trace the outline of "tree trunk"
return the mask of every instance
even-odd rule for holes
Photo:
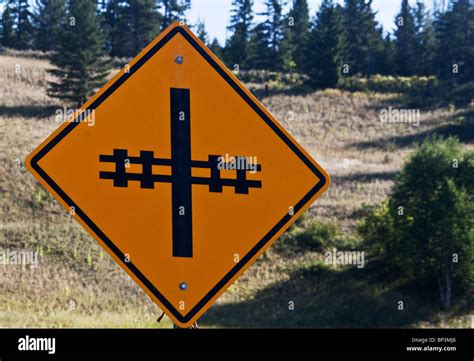
[[[451,307],[452,293],[452,281],[450,276],[450,272],[448,271],[446,274],[446,290],[445,301],[445,305],[444,305],[446,310],[450,308]]]
[[[440,292],[440,298],[442,303],[445,310],[447,310],[451,307],[452,297],[452,281],[449,270],[447,271],[444,276],[445,276],[443,281],[442,276],[438,277],[438,284]]]

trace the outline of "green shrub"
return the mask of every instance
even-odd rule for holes
[[[331,223],[324,223],[316,221],[313,221],[302,231],[296,235],[296,239],[297,245],[303,248],[313,251],[323,251],[329,244],[333,243],[334,238],[336,237],[339,231],[335,224]]]
[[[294,223],[281,235],[278,241],[275,246],[275,249],[280,252],[293,251],[296,245],[295,241],[298,234],[301,233],[304,228],[306,223],[307,223],[308,219],[307,213],[303,213],[300,217],[298,217]]]
[[[469,105],[474,98],[474,81],[466,83],[460,85],[445,81],[439,81],[435,76],[418,76],[406,77],[390,76],[374,75],[368,78],[360,76],[343,77],[339,84],[340,88],[350,91],[357,91],[366,92],[371,91],[383,93],[396,93],[409,95],[411,103],[418,104],[425,102],[427,97],[431,98],[436,101],[440,101],[443,103],[452,102],[459,106],[464,106]]]
[[[347,250],[354,250],[359,244],[361,239],[341,230],[338,223],[329,221],[321,221],[308,219],[307,213],[303,213],[288,229],[280,238],[275,247],[278,252],[295,252],[308,251],[321,252],[332,247]]]
[[[364,245],[369,252],[374,256],[381,257],[385,257],[389,254],[391,254],[391,247],[393,243],[394,232],[393,231],[393,221],[392,223],[387,200],[380,205],[381,206],[364,205],[362,212],[364,215],[362,220],[358,223],[357,228],[358,233],[364,241]]]
[[[459,142],[453,138],[445,139],[433,138],[427,140],[414,152],[397,177],[392,195],[387,204],[383,204],[380,208],[371,210],[359,225],[358,230],[365,242],[373,249],[383,254],[391,264],[395,265],[417,280],[433,280],[438,286],[442,303],[445,308],[450,308],[453,295],[465,291],[471,290],[474,285],[474,205],[472,199],[474,177],[472,153],[461,155]]]
[[[469,104],[474,98],[474,81],[457,86],[453,86],[451,90],[449,91],[448,96],[449,100],[453,102],[459,106],[465,106]]]
[[[456,179],[459,187],[463,187],[468,192],[471,197],[474,192],[474,150],[466,152],[463,157],[460,161],[457,170],[457,175]]]
[[[241,80],[246,83],[257,83],[261,84],[265,83],[274,84],[278,84],[281,86],[291,86],[300,85],[308,79],[308,77],[302,74],[294,73],[285,73],[263,70],[249,70],[247,71],[241,70],[238,75]]]
[[[401,77],[389,76],[375,75],[368,78],[357,76],[341,78],[340,87],[350,91],[368,91],[392,93],[406,93],[416,95],[420,94],[429,95],[436,91],[438,84],[436,77],[420,77],[416,76],[412,77]]]

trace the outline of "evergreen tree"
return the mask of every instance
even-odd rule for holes
[[[268,69],[272,59],[270,57],[269,46],[266,28],[264,23],[258,23],[251,31],[248,49],[248,60],[247,64],[248,68],[257,69]]]
[[[340,80],[345,54],[346,44],[343,29],[342,18],[334,5],[333,0],[323,0],[315,19],[311,33],[311,46],[309,52],[310,56],[310,60],[308,68],[308,75],[310,75],[312,84],[318,87],[328,88],[337,86]]]
[[[391,75],[395,74],[395,62],[396,50],[395,41],[391,37],[388,32],[385,37],[381,36],[382,37],[381,48],[380,48],[376,58],[378,73],[384,75]]]
[[[32,14],[30,10],[30,6],[27,0],[18,0],[16,4],[12,9],[16,21],[15,42],[14,47],[18,49],[28,49],[32,47],[34,33],[32,23]]]
[[[119,50],[121,37],[124,33],[123,28],[126,24],[122,21],[124,13],[122,0],[108,0],[105,4],[104,18],[103,22],[103,26],[104,30],[107,35],[106,44],[108,50],[111,56],[119,56],[124,53]]]
[[[223,55],[223,47],[221,46],[216,38],[215,37],[211,43],[210,42],[209,49],[220,59],[222,59]]]
[[[83,103],[104,83],[108,70],[108,64],[105,59],[105,39],[100,27],[100,19],[97,15],[97,5],[95,0],[68,1],[67,15],[68,19],[61,33],[61,40],[56,50],[52,53],[51,63],[56,67],[49,72],[56,77],[56,81],[49,83],[49,94],[54,97],[69,101],[72,105],[79,106]]]
[[[448,1],[451,1],[449,0],[433,0],[433,10],[434,14],[438,14],[443,13],[447,10]]]
[[[376,56],[373,50],[380,47],[383,43],[382,34],[377,28],[377,23],[375,19],[375,12],[371,9],[372,0],[345,0],[344,11],[344,22],[348,48],[348,64],[350,68],[349,74],[352,75],[359,73],[365,75],[370,75],[377,72]]]
[[[37,13],[35,17],[36,36],[35,43],[35,47],[40,50],[45,51],[53,50],[56,47],[60,40],[60,36],[62,25],[65,19],[66,0],[37,0]]]
[[[15,23],[14,16],[12,9],[14,0],[9,0],[5,6],[2,16],[2,46],[12,48],[15,46],[15,36],[14,27]]]
[[[205,25],[204,21],[200,20],[198,20],[196,27],[196,34],[200,40],[204,42],[207,45],[209,41],[209,37],[205,27]]]
[[[175,21],[183,21],[185,18],[185,13],[191,6],[191,0],[159,0],[159,2],[163,7],[163,12],[162,29],[164,29],[170,25]]]
[[[436,37],[432,19],[429,11],[427,11],[423,1],[417,1],[416,6],[413,11],[414,15],[415,35],[415,42],[414,57],[415,67],[414,72],[418,75],[431,75],[435,74],[435,67],[434,63],[436,54]]]
[[[232,10],[230,26],[227,28],[233,33],[227,42],[225,52],[225,58],[227,63],[231,66],[237,65],[242,68],[247,66],[246,62],[248,57],[248,46],[253,18],[252,8],[253,4],[253,0],[233,0],[232,5],[233,6]]]
[[[397,73],[402,76],[410,76],[414,74],[415,70],[416,57],[415,50],[416,46],[415,37],[416,33],[415,26],[415,20],[410,6],[408,0],[402,0],[400,13],[396,17],[395,22],[396,28],[395,32],[396,42],[396,53]]]
[[[155,0],[134,0],[118,1],[110,0],[105,16],[105,21],[108,31],[108,39],[107,44],[111,55],[123,57],[132,57],[136,55],[150,42],[156,37],[159,32],[161,19],[161,15],[156,8]]]
[[[266,11],[259,15],[265,16],[265,20],[263,24],[263,31],[266,38],[266,43],[268,47],[268,63],[266,66],[267,69],[282,70],[284,59],[282,50],[283,32],[283,18],[282,11],[284,4],[281,0],[265,0]]]
[[[135,56],[139,52],[155,38],[159,32],[161,15],[156,11],[155,0],[128,0],[128,7],[126,12],[127,16],[126,17],[128,21],[128,29],[130,29],[130,35],[129,40],[131,40],[130,48],[132,56]]]
[[[288,29],[291,34],[291,40],[293,44],[291,57],[295,64],[296,70],[301,73],[304,73],[307,69],[307,52],[309,47],[310,27],[309,9],[308,7],[307,0],[293,0],[293,5],[289,13],[288,22]]]
[[[33,40],[34,32],[32,24],[32,14],[28,0],[18,0],[18,16],[16,36],[16,43],[18,49],[27,49],[31,48],[33,44]]]
[[[293,38],[294,40],[293,29],[294,21],[293,16],[292,18],[289,13],[284,17],[283,26],[283,36],[281,50],[281,55],[282,59],[283,69],[288,72],[293,72],[296,68],[296,64],[293,58],[294,47],[295,49]]]
[[[437,63],[438,73],[440,77],[453,83],[465,83],[474,80],[474,7],[469,0],[453,0],[450,4],[448,11],[438,14],[436,29],[439,46],[437,53]]]

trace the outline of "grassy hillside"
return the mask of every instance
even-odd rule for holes
[[[17,249],[38,250],[40,254],[39,265],[35,268],[0,264],[0,327],[171,327],[166,316],[160,324],[155,322],[161,311],[129,277],[25,170],[23,163],[25,156],[59,125],[54,119],[54,111],[62,105],[47,96],[46,91],[48,61],[31,54],[9,53],[0,55],[0,249]],[[289,246],[290,233],[267,253],[228,290],[200,322],[204,327],[301,327],[428,327],[435,326],[470,327],[472,306],[467,302],[457,304],[450,313],[442,313],[435,296],[408,279],[391,281],[390,276],[379,273],[376,260],[369,260],[365,269],[332,267],[324,264],[322,254]],[[270,84],[268,95],[261,100],[283,125],[331,174],[333,183],[329,190],[312,206],[305,220],[299,223],[302,229],[312,219],[338,223],[344,236],[356,242],[355,228],[362,204],[379,202],[389,194],[395,176],[407,156],[420,140],[433,133],[458,135],[466,148],[473,147],[473,108],[456,109],[452,106],[422,110],[420,125],[380,123],[380,110],[389,107],[404,107],[402,98],[397,94],[355,93],[333,90],[315,92]],[[250,88],[263,97],[262,84],[249,84]],[[400,299],[405,302],[405,311],[399,311],[396,304]],[[295,309],[290,311],[287,304],[294,302]]]

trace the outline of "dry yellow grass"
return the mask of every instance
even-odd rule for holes
[[[42,60],[11,55],[1,57],[0,66],[0,80],[1,78],[0,92],[1,106],[19,106],[26,105],[30,106],[39,105],[46,105],[54,103],[49,99],[44,90],[47,83],[48,77],[46,70],[50,66],[46,60]]]

